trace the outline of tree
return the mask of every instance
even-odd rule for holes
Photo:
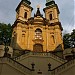
[[[68,33],[63,36],[63,41],[65,50],[66,48],[70,48],[75,47],[75,29],[70,33]]]
[[[0,23],[0,44],[7,43],[5,44],[10,45],[12,33],[12,29],[11,24]]]
[[[71,38],[70,39],[72,48],[73,47],[75,47],[75,29],[74,29],[71,34],[70,36]]]
[[[64,35],[63,38],[64,48],[67,49],[65,48],[70,48],[70,34],[68,33]]]

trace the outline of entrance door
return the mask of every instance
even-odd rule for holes
[[[39,44],[35,44],[33,47],[33,51],[36,52],[43,52],[43,45]]]

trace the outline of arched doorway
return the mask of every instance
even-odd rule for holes
[[[33,51],[36,52],[43,52],[43,45],[39,44],[35,44],[34,46],[33,44]]]

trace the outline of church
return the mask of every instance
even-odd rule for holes
[[[62,34],[63,28],[60,21],[59,20],[59,16],[60,12],[58,6],[55,2],[54,0],[46,0],[45,7],[46,8],[43,8],[44,15],[42,15],[40,11],[40,7],[38,6],[36,11],[33,17],[31,15],[33,10],[34,10],[32,6],[31,8],[31,1],[29,0],[21,0],[21,1],[17,7],[16,10],[16,19],[13,25],[12,26],[13,29],[11,41],[11,48],[13,49],[13,53],[11,57],[8,56],[4,57],[0,57],[0,75],[75,75],[75,48],[68,49],[64,50],[63,40],[62,38]]]
[[[47,0],[46,2],[46,6],[47,7],[43,8],[44,14],[45,12],[45,16],[44,18],[40,11],[40,9],[41,8],[37,7],[37,10],[35,14],[34,13],[34,17],[31,17],[31,13],[33,9],[30,5],[32,3],[28,0],[22,0],[16,9],[16,20],[13,25],[12,28],[13,26],[12,41],[12,45],[13,49],[22,50],[29,50],[37,52],[47,52],[55,50],[60,44],[63,51],[63,47],[62,32],[63,28],[62,27],[61,22],[59,22],[59,12],[60,14],[57,4],[55,4],[55,1],[51,0]]]

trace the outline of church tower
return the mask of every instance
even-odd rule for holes
[[[59,21],[59,13],[60,13],[58,7],[54,0],[46,0],[46,8],[43,9],[45,13],[45,17],[49,21],[49,24],[48,24],[48,32],[47,33],[48,33],[48,39],[47,39],[49,43],[48,44],[50,48],[49,48],[50,50],[55,50],[58,47],[61,46],[62,49],[63,49],[62,31],[63,29],[61,25],[61,22]],[[49,44],[50,43],[50,44]]]
[[[16,10],[16,19],[19,19],[23,21],[27,21],[29,17],[30,19],[31,16],[31,12],[33,8],[29,5],[31,4],[30,0],[21,0],[21,1],[17,7]]]
[[[27,35],[26,31],[28,28],[27,29],[28,23],[27,22],[30,17],[31,17],[31,13],[33,9],[30,5],[31,4],[30,0],[21,0],[21,1],[17,7],[16,10],[16,19],[13,25],[12,24],[13,29],[12,36],[11,47],[12,45],[13,49],[16,49],[21,50],[26,49],[27,45],[26,46],[27,42]]]

